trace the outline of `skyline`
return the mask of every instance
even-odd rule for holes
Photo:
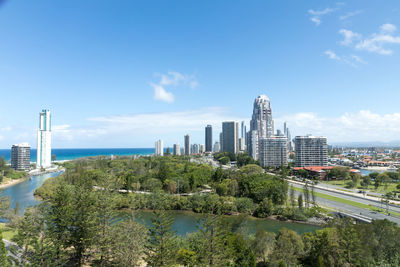
[[[204,127],[210,123],[213,127],[213,137],[216,141],[223,121],[245,121],[249,127],[254,97],[265,93],[271,100],[276,129],[282,129],[286,120],[293,136],[310,134],[327,136],[329,143],[392,141],[400,140],[400,116],[395,99],[400,97],[398,73],[400,57],[400,3],[388,0],[384,6],[377,1],[356,1],[341,3],[322,1],[272,3],[239,1],[228,5],[209,1],[185,3],[174,1],[167,3],[160,1],[137,2],[121,1],[111,4],[104,1],[70,1],[66,4],[40,0],[32,4],[5,0],[0,6],[0,86],[2,94],[2,106],[0,116],[0,148],[8,149],[15,143],[28,142],[36,148],[37,114],[41,109],[51,109],[53,116],[53,148],[130,147],[153,147],[155,140],[162,139],[169,148],[175,143],[183,144],[183,136],[189,132],[192,143],[204,143]]]

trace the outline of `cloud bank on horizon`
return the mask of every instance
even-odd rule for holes
[[[232,114],[231,110],[221,107],[209,107],[198,110],[191,110],[171,112],[149,113],[126,115],[87,118],[87,126],[61,125],[53,125],[53,142],[57,148],[62,146],[58,144],[67,144],[61,147],[75,147],[81,143],[86,143],[90,147],[152,147],[154,140],[163,138],[165,145],[171,146],[175,143],[183,144],[183,136],[189,132],[194,143],[204,143],[204,128],[208,123],[213,126],[214,141],[218,139],[222,121],[229,121],[234,120],[239,122],[245,119],[247,126],[249,122],[249,117],[238,117]],[[363,110],[356,113],[345,113],[338,117],[324,117],[317,114],[304,112],[289,114],[274,118],[276,129],[282,129],[285,120],[294,135],[305,135],[309,134],[327,136],[329,143],[346,142],[365,142],[382,141],[387,142],[400,140],[400,113],[387,114],[381,115],[368,110]],[[10,127],[0,128],[0,137],[4,135],[18,143],[28,139],[32,146],[35,147],[36,132],[32,131],[23,135],[11,137],[12,131]]]

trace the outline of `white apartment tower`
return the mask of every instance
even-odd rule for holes
[[[259,140],[269,138],[274,135],[274,123],[272,117],[272,112],[269,98],[265,95],[260,95],[254,101],[252,118],[250,122],[250,129],[247,142],[248,150],[249,155],[255,159],[259,159]]]
[[[174,156],[178,156],[181,155],[181,151],[180,144],[176,143],[178,144],[174,144],[173,149],[173,154]]]
[[[51,114],[49,110],[43,110],[39,114],[39,128],[37,136],[37,168],[47,168],[51,166]]]
[[[164,155],[163,142],[162,140],[159,140],[155,142],[155,156],[162,156]]]

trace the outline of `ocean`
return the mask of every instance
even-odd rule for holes
[[[154,154],[155,150],[154,148],[94,148],[60,149],[62,148],[56,149],[52,149],[52,155],[56,155],[56,160],[71,160],[80,158],[84,157],[95,156],[107,156],[116,155],[120,156],[139,155],[149,155]],[[11,157],[11,149],[0,149],[0,157],[2,157],[9,161]],[[36,149],[31,149],[31,162],[36,162]]]

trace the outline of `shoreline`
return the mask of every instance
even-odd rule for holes
[[[0,183],[0,190],[3,189],[7,188],[20,183],[26,180],[31,177],[28,174],[27,176],[22,178],[16,179],[11,179],[5,182],[4,181]]]
[[[315,217],[311,218],[310,218],[306,221],[298,221],[290,219],[283,219],[279,218],[279,215],[272,215],[268,217],[262,218],[256,217],[252,215],[244,213],[238,213],[234,214],[223,214],[220,216],[227,217],[233,217],[244,216],[251,220],[267,220],[287,223],[294,224],[310,225],[311,226],[323,227],[326,225],[326,221],[322,222],[323,220],[318,221],[313,219]],[[185,213],[197,215],[212,215],[208,213],[197,213],[192,210],[176,210],[172,209],[170,210],[164,210],[162,211],[170,212]],[[134,210],[134,212],[148,212],[150,213],[155,211],[159,211],[161,210],[143,209],[137,209],[139,210]],[[128,209],[123,209],[119,211],[131,211]]]
[[[62,172],[65,170],[63,169],[57,169],[55,170],[50,170],[42,172],[34,173],[27,173],[27,175],[25,177],[17,179],[14,179],[6,178],[9,179],[9,180],[1,182],[0,185],[0,190],[5,189],[12,186],[16,185],[25,181],[33,176],[47,174],[47,173]]]

